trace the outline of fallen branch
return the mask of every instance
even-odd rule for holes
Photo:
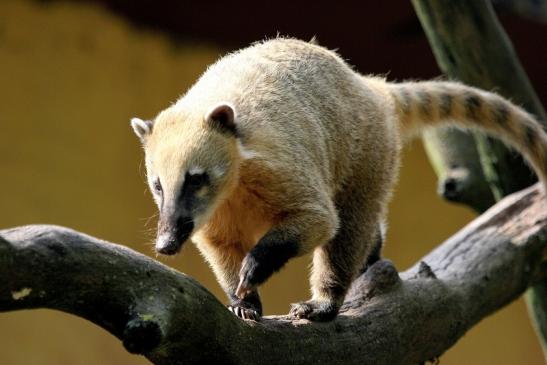
[[[129,249],[65,228],[54,226],[26,226],[0,231],[0,311],[36,308],[50,308],[72,313],[96,323],[122,340],[128,351],[142,354],[155,364],[206,363],[241,364],[305,364],[314,363],[337,364],[405,364],[420,363],[439,356],[480,320],[518,297],[531,284],[545,278],[546,271],[542,256],[547,242],[547,212],[544,193],[536,186],[506,198],[425,257],[417,265],[400,275],[389,261],[379,261],[356,280],[340,314],[332,323],[316,323],[279,316],[266,317],[259,322],[245,322],[235,317],[211,294],[193,279]]]

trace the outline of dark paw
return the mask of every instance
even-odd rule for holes
[[[238,317],[243,319],[256,321],[261,317],[260,313],[256,310],[251,308],[249,308],[235,304],[232,304],[227,306],[228,309]]]
[[[275,272],[282,268],[285,263],[298,252],[298,244],[296,240],[288,240],[278,234],[271,231],[259,241],[259,242],[246,256],[243,260],[239,275],[240,281],[236,293],[237,297],[241,298],[245,297],[248,293],[263,283]]]
[[[260,266],[258,261],[253,255],[247,254],[242,263],[241,269],[239,274],[240,278],[239,284],[235,293],[238,298],[244,298],[254,290],[260,284],[270,275],[265,274],[266,268]]]
[[[321,301],[311,300],[309,301],[291,304],[289,315],[297,319],[308,319],[312,321],[329,321],[334,319],[338,313],[340,307],[329,301]]]

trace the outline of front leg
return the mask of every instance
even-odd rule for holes
[[[269,231],[245,257],[242,263],[239,275],[239,284],[236,291],[236,296],[240,298],[245,297],[263,283],[275,272],[282,268],[287,261],[298,254],[299,250],[299,238],[296,233],[284,231],[279,228]]]
[[[237,298],[244,298],[270,277],[274,273],[282,268],[289,259],[309,252],[314,248],[327,242],[334,236],[337,226],[337,217],[333,209],[326,209],[315,203],[313,210],[300,211],[286,216],[284,220],[276,225],[261,238],[257,244],[244,258],[239,275],[239,284],[236,291]]]
[[[225,292],[230,302],[227,308],[237,316],[244,319],[258,320],[262,315],[262,306],[258,292],[254,289],[241,298],[237,297],[235,293],[239,281],[238,275],[244,255],[245,251],[244,247],[236,243],[232,243],[220,245],[212,243],[217,241],[209,238],[202,237],[197,246],[212,268],[215,275],[220,285]]]

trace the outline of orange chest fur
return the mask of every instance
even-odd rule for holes
[[[209,243],[218,246],[233,246],[233,248],[238,248],[245,252],[252,248],[260,239],[277,221],[277,214],[271,205],[267,203],[259,193],[245,187],[239,186],[230,197],[219,206],[204,229],[204,233]]]

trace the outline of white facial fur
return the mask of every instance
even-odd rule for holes
[[[249,149],[243,146],[241,142],[238,139],[237,143],[237,147],[239,152],[241,156],[244,160],[252,159],[258,157],[259,155],[256,151]]]
[[[206,171],[204,169],[200,167],[194,166],[189,169],[188,172],[191,175],[197,175],[202,174]]]

